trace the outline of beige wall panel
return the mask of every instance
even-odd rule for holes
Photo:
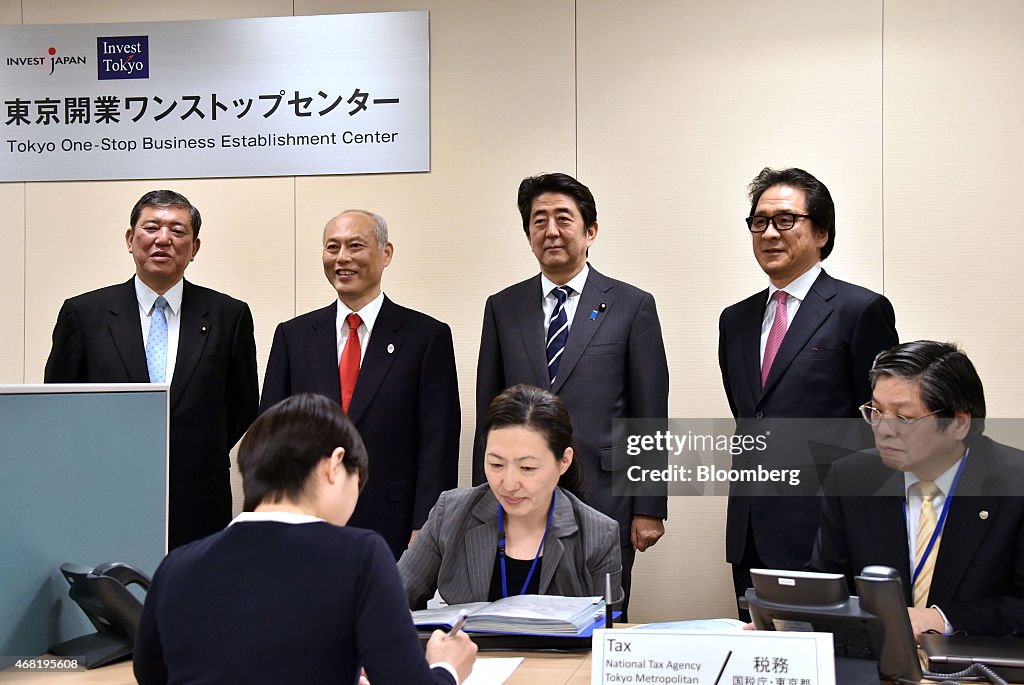
[[[4,208],[0,216],[0,244],[4,245],[0,253],[0,384],[15,384],[24,382],[25,344],[25,271],[24,266],[25,216],[25,184],[3,182],[0,186],[0,207]]]
[[[1024,107],[1024,88],[1018,75],[1024,56],[1019,27],[1024,26],[1024,6],[1014,0],[1001,0],[965,6],[961,3],[916,0],[885,4],[885,283],[897,309],[902,340],[927,338],[960,342],[976,365],[985,385],[989,416],[1016,417],[1024,415],[1021,367],[1015,350],[1024,331],[1024,309],[1018,305],[1024,293],[1021,276],[1024,248],[1018,229],[1024,158],[1020,113]]]
[[[144,192],[167,186],[186,195],[203,213],[200,251],[185,275],[191,280],[247,301],[253,310],[261,370],[267,354],[276,319],[287,315],[294,305],[292,215],[293,179],[198,180],[28,184],[27,188],[26,289],[26,381],[41,382],[53,325],[62,300],[80,293],[126,280],[134,274],[134,262],[123,241],[132,206]]]
[[[292,0],[222,0],[216,3],[205,0],[178,0],[174,2],[155,0],[109,0],[85,2],[69,2],[65,0],[22,0],[25,24],[106,23],[197,20],[270,16],[290,16],[292,12]]]
[[[717,320],[721,309],[766,286],[766,278],[755,263],[743,219],[748,213],[745,186],[762,167],[800,166],[827,183],[837,203],[837,251],[824,265],[835,276],[881,290],[881,15],[878,0],[841,3],[783,0],[759,4],[731,0],[715,3],[646,2],[621,4],[607,0],[580,0],[577,5],[579,177],[592,188],[598,201],[601,232],[591,254],[595,267],[653,292],[659,303],[671,373],[670,414],[674,416],[729,416],[717,364]],[[651,553],[640,555],[631,620],[733,615],[731,577],[724,556],[724,498],[692,500],[677,497],[670,502],[669,534]]]
[[[297,14],[416,9],[430,9],[431,71],[431,173],[297,178],[296,275],[298,313],[324,306],[335,296],[322,272],[320,238],[325,221],[347,207],[375,210],[389,221],[396,254],[384,277],[385,291],[397,302],[425,312],[449,324],[453,330],[463,410],[461,482],[469,483],[475,373],[484,301],[489,294],[536,273],[537,266],[525,240],[515,202],[518,183],[525,176],[544,170],[571,168],[574,158],[573,3],[538,0],[509,4],[411,0],[407,2],[299,2]]]
[[[22,24],[22,4],[21,0],[0,0],[0,25],[11,24]]]

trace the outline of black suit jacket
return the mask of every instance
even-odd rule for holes
[[[421,528],[441,492],[457,485],[461,416],[452,336],[449,326],[426,315],[398,305],[385,297],[367,345],[348,413],[363,438],[369,457],[369,478],[349,525],[377,530],[386,539],[396,558],[405,550],[412,530]],[[340,402],[336,326],[337,306],[336,302],[277,326],[264,380],[260,411],[293,394],[312,391]]]
[[[134,647],[134,672],[141,685],[170,683],[356,683],[361,665],[374,684],[453,683],[451,675],[443,669],[429,669],[410,617],[397,570],[383,541],[373,532],[334,526],[325,522],[293,524],[268,521],[235,523],[222,532],[172,552],[158,568],[145,602]]]
[[[937,605],[944,612],[954,629],[981,635],[1001,635],[1024,629],[1024,452],[982,437],[972,446],[949,508],[938,551],[927,605]],[[872,450],[839,460],[833,467],[810,568],[814,570],[842,573],[852,580],[866,565],[885,565],[899,570],[908,606],[912,604],[910,557],[903,507],[905,490],[903,474],[885,467],[876,451]]]
[[[757,434],[769,429],[770,419],[857,419],[859,405],[871,398],[868,372],[877,353],[898,344],[893,307],[885,297],[861,287],[834,279],[822,270],[793,319],[775,359],[763,390],[760,385],[760,333],[768,298],[767,289],[724,310],[719,321],[719,361],[725,390],[739,433]],[[728,505],[726,550],[728,562],[739,563],[743,556],[748,526],[752,527],[755,543],[763,561],[774,568],[800,569],[808,560],[819,521],[820,503],[816,497],[743,496],[733,487]],[[794,457],[804,469],[804,483],[825,478],[830,461],[850,450],[872,445],[867,425],[850,421],[817,426],[818,431],[839,434],[810,437],[803,441],[803,450],[814,439],[818,454]],[[801,441],[793,434],[793,424],[785,423],[774,432],[777,444],[785,433],[789,444],[773,451],[784,468],[794,459],[790,446]],[[765,455],[750,451],[733,460],[740,467],[755,465]]]
[[[668,370],[665,350],[654,298],[648,293],[626,283],[605,276],[591,268],[580,297],[554,385],[550,386],[545,350],[545,332],[540,275],[511,286],[487,299],[478,363],[476,394],[478,428],[492,399],[506,388],[521,382],[549,389],[563,399],[571,416],[575,439],[586,473],[586,502],[619,522],[623,545],[628,545],[632,517],[638,514],[666,518],[667,504],[665,497],[617,497],[612,494],[613,466],[613,418],[667,418],[668,406]],[[473,460],[473,480],[477,485],[485,480],[483,468],[483,440],[478,431]]]
[[[220,530],[231,519],[230,464],[229,452],[255,418],[258,400],[258,381],[252,317],[248,305],[224,294],[184,281],[178,346],[173,378],[170,385],[169,544],[170,549]],[[103,288],[64,301],[53,332],[53,343],[43,376],[46,383],[148,383],[149,378],[134,278],[125,283]]]

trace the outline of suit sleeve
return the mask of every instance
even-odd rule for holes
[[[279,324],[276,329],[266,369],[260,402],[259,410],[261,414],[278,402],[290,396],[291,390],[290,354],[288,348],[287,337],[284,330],[284,324]]]
[[[44,375],[44,383],[62,383],[87,382],[85,351],[77,316],[73,306],[69,301],[65,301],[60,309],[52,335],[52,347],[45,366]]]
[[[168,671],[163,650],[156,614],[163,595],[163,578],[172,561],[172,557],[168,556],[159,566],[147,592],[133,646],[133,668],[135,677],[140,685],[165,685],[168,681]]]
[[[645,292],[630,330],[627,354],[627,389],[629,404],[628,416],[634,418],[668,419],[669,374],[663,338],[654,298]],[[633,514],[667,518],[667,498],[663,496],[636,496],[633,503]]]
[[[732,391],[732,387],[729,375],[730,374],[728,354],[728,345],[726,332],[728,327],[725,321],[727,310],[722,312],[719,321],[719,331],[718,358],[723,385],[731,412],[734,418],[738,418],[738,411]]]
[[[451,675],[442,668],[429,669],[407,606],[402,599],[401,581],[395,567],[391,551],[380,537],[374,535],[366,538],[365,562],[357,589],[355,627],[358,657],[371,683],[453,683]]]
[[[844,573],[848,582],[861,570],[853,571],[849,557],[845,526],[845,519],[841,499],[837,496],[825,496],[822,500],[822,509],[821,520],[810,559],[807,563],[806,570],[827,573]],[[826,482],[825,488],[830,488],[830,483]]]
[[[253,318],[247,304],[244,303],[235,327],[228,379],[228,403],[227,414],[228,444],[233,446],[243,435],[257,415],[259,393]]]
[[[415,499],[412,520],[412,529],[420,529],[426,521],[428,514],[442,492],[457,487],[458,478],[459,443],[461,428],[461,409],[452,335],[449,326],[441,324],[435,331],[421,360],[418,417],[419,433]]]
[[[592,551],[588,556],[588,570],[590,577],[590,586],[589,591],[591,595],[600,596],[605,596],[605,580],[606,574],[612,574],[612,595],[617,601],[624,596],[621,586],[622,568],[620,542],[620,535],[617,523],[613,520],[602,521],[600,533],[595,542]]]
[[[485,481],[484,466],[484,446],[482,432],[482,425],[487,409],[494,397],[505,389],[504,367],[497,329],[492,295],[486,302],[478,361],[476,387],[476,433],[474,437],[472,472],[472,483],[477,486]]]
[[[878,353],[899,344],[899,340],[895,325],[895,315],[893,307],[886,297],[878,295],[861,312],[854,327],[851,344],[851,371],[853,375],[851,387],[855,390],[854,405],[858,406],[871,398],[871,388],[868,374]]]
[[[442,559],[442,549],[440,537],[442,531],[446,496],[442,494],[438,499],[436,505],[432,508],[426,521],[413,543],[402,555],[398,562],[398,568],[408,601],[409,608],[415,608],[422,602],[432,596],[437,587],[437,582]]]

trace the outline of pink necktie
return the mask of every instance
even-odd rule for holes
[[[777,304],[774,320],[767,338],[761,370],[761,387],[764,388],[768,376],[773,362],[781,345],[787,329],[787,307],[786,303],[787,293],[778,289],[773,296]]]
[[[341,390],[341,404],[347,414],[349,407],[356,383],[360,365],[361,349],[357,330],[362,321],[356,313],[350,313],[345,319],[349,327],[349,331],[339,364],[339,374]]]

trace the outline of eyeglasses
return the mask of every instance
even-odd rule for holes
[[[859,411],[866,422],[873,427],[878,427],[884,418],[892,430],[898,434],[903,434],[909,431],[916,424],[920,421],[928,417],[943,411],[943,409],[936,410],[922,416],[915,418],[908,418],[900,415],[896,415],[890,418],[885,418],[882,412],[878,409],[868,404],[864,404],[859,407]]]
[[[805,218],[810,218],[810,215],[793,213],[780,213],[772,217],[762,216],[754,216],[746,217],[746,221],[748,228],[751,233],[761,233],[765,232],[770,224],[774,225],[777,231],[785,231],[793,229],[798,219]]]

